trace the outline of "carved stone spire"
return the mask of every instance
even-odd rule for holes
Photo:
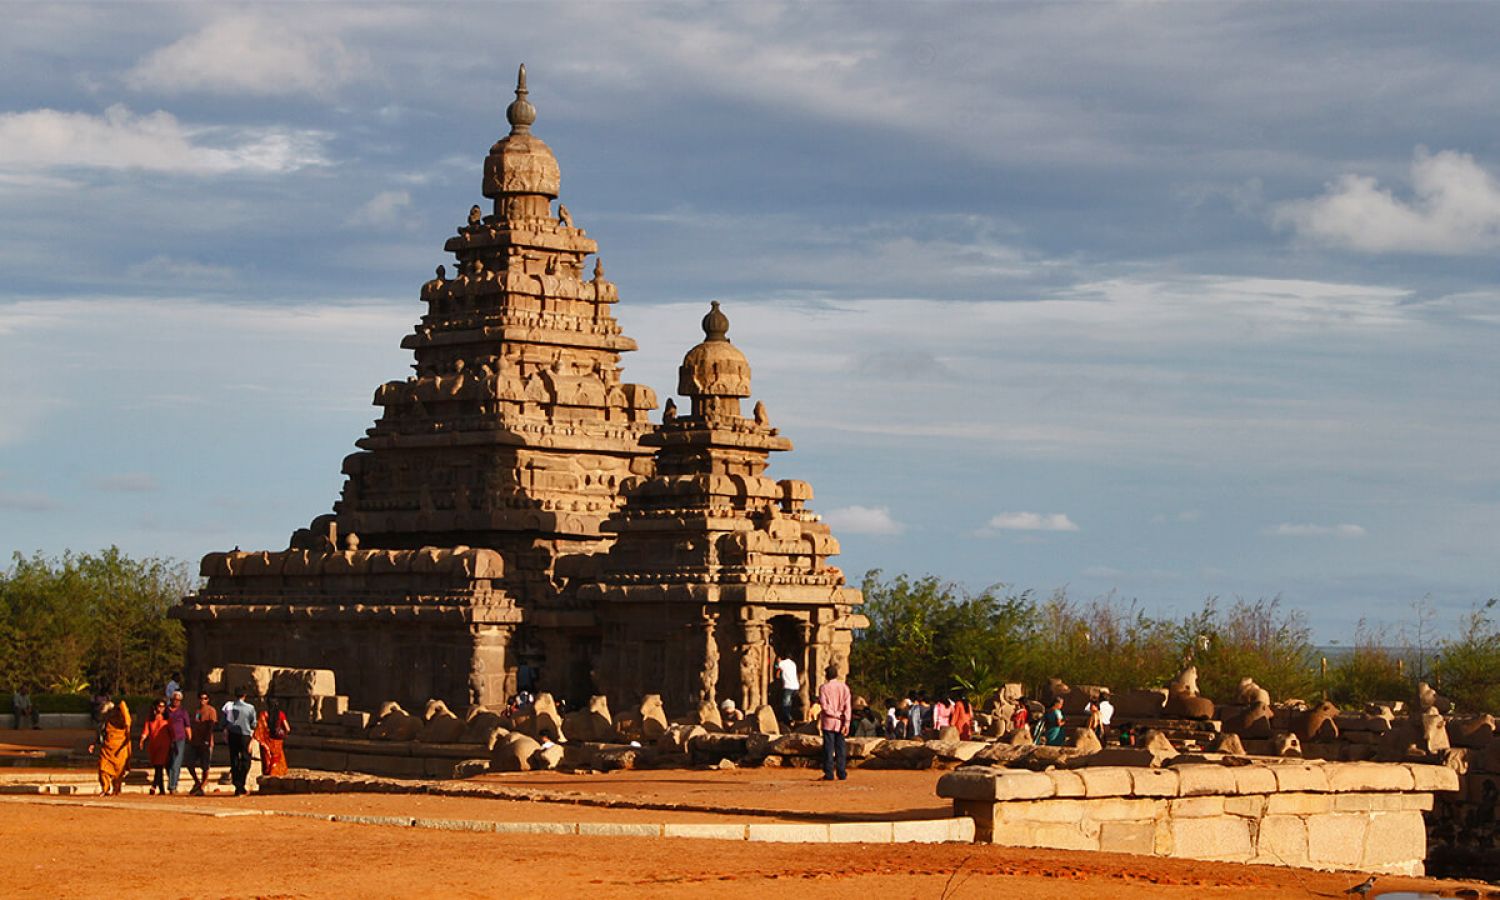
[[[701,324],[704,331],[706,341],[728,341],[727,334],[729,323],[727,317],[720,309],[720,301],[711,301],[711,310],[703,319]]]
[[[531,125],[535,122],[537,113],[535,108],[527,99],[529,92],[527,87],[526,68],[523,62],[519,67],[516,91],[516,98],[507,108],[506,113],[507,119],[511,127],[511,134],[522,134],[529,133]]]

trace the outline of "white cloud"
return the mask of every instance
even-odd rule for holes
[[[1401,198],[1369,176],[1345,173],[1317,198],[1283,203],[1274,214],[1274,222],[1316,241],[1368,253],[1406,252],[1453,255],[1488,252],[1500,247],[1500,183],[1468,154],[1448,150],[1433,154],[1419,147],[1411,165],[1411,198]]]
[[[37,492],[0,492],[0,509],[22,512],[45,512],[60,508],[61,504],[53,498],[45,494]]]
[[[1041,514],[1032,512],[1007,512],[998,514],[991,518],[985,527],[989,530],[1075,532],[1081,529],[1064,513]]]
[[[160,490],[160,483],[152,474],[138,473],[123,473],[100,477],[93,480],[93,486],[96,490],[113,493],[152,493]]]
[[[160,254],[127,267],[126,275],[133,280],[154,282],[161,281],[195,283],[199,285],[231,282],[235,277],[235,270],[231,267],[211,264]]]
[[[399,224],[411,208],[412,200],[410,193],[405,190],[381,191],[347,217],[346,224],[355,227],[387,228]]]
[[[349,50],[337,36],[308,28],[296,28],[258,16],[238,15],[221,19],[147,55],[125,75],[126,83],[134,89],[181,93],[196,92],[269,96],[304,94],[324,96],[362,76],[370,67],[365,55]]]
[[[836,532],[872,535],[896,535],[905,532],[905,525],[895,520],[891,515],[888,507],[868,507],[857,504],[827,511],[822,517]]]
[[[122,104],[114,104],[101,115],[46,109],[0,114],[0,172],[77,168],[129,169],[200,174],[257,173],[283,173],[326,163],[321,147],[327,136],[317,131],[276,128],[233,128],[188,126],[166,111],[138,115]]]
[[[1344,523],[1332,525],[1297,523],[1282,523],[1265,530],[1266,534],[1284,537],[1333,537],[1349,539],[1364,537],[1368,532],[1361,525]]]

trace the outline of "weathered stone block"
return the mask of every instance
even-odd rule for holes
[[[1188,797],[1210,795],[1227,795],[1237,793],[1235,769],[1223,766],[1202,764],[1172,766],[1179,776],[1179,796]]]
[[[1221,816],[1204,818],[1175,818],[1169,823],[1174,856],[1210,860],[1245,861],[1252,857],[1253,851],[1248,820],[1238,817]]]
[[[1149,820],[1154,817],[1161,801],[1145,798],[1112,797],[1097,800],[1091,799],[1087,801],[1087,814],[1090,819],[1096,822],[1140,820]]]
[[[1100,825],[1098,843],[1100,851],[1150,855],[1154,852],[1156,826],[1154,822],[1105,822]]]
[[[1304,819],[1294,815],[1268,815],[1260,820],[1257,849],[1254,861],[1267,864],[1293,866],[1305,866],[1309,865],[1307,825]]]
[[[1275,792],[1279,789],[1278,781],[1272,767],[1260,765],[1251,765],[1232,769],[1236,785],[1236,791],[1240,794],[1267,794]]]
[[[1085,817],[1089,801],[1049,799],[1031,802],[1018,802],[998,803],[996,807],[996,820],[1006,822],[1057,823],[1077,823]]]
[[[1328,813],[1333,807],[1331,794],[1322,794],[1290,792],[1269,795],[1266,799],[1266,815],[1296,815],[1301,816]]]
[[[747,840],[753,842],[827,843],[829,839],[829,825],[819,823],[752,823],[747,826]]]
[[[1406,765],[1413,778],[1413,789],[1419,791],[1456,791],[1459,787],[1458,772],[1447,766],[1437,766],[1414,764]]]
[[[1129,769],[1131,781],[1131,792],[1134,797],[1174,797],[1178,795],[1179,787],[1179,778],[1176,771],[1169,769]]]
[[[1057,770],[1052,770],[1045,773],[1054,781],[1054,796],[1061,798],[1081,798],[1087,795],[1085,784],[1081,775],[1075,771]]]
[[[891,843],[893,839],[892,822],[836,822],[829,824],[829,841],[836,843]]]
[[[1024,800],[1048,798],[1052,797],[1056,789],[1054,781],[1045,773],[1021,771],[1005,771],[995,778],[994,800]]]
[[[1329,786],[1325,766],[1309,764],[1288,764],[1269,767],[1275,775],[1279,791],[1328,792]]]
[[[1426,855],[1426,830],[1423,816],[1417,811],[1375,812],[1371,817],[1358,865],[1362,870],[1375,872],[1405,871],[1414,862],[1420,864]]]
[[[1221,816],[1225,813],[1224,796],[1198,796],[1177,799],[1169,801],[1170,815],[1176,818],[1199,818],[1213,816]]]
[[[745,841],[747,837],[747,825],[680,823],[666,823],[663,827],[663,837],[671,837]]]
[[[1224,806],[1224,810],[1226,814],[1243,816],[1257,819],[1265,813],[1267,798],[1263,795],[1246,795],[1226,796]]]
[[[1090,798],[1130,796],[1132,784],[1129,769],[1118,767],[1087,767],[1076,771],[1083,782],[1086,796]]]
[[[1412,789],[1413,777],[1410,768],[1404,765],[1371,763],[1346,763],[1327,767],[1329,789],[1336,792],[1382,791],[1403,791]]]
[[[1365,837],[1371,817],[1363,814],[1329,814],[1311,816],[1306,819],[1308,834],[1308,857],[1311,864],[1350,868],[1358,865],[1363,857]]]

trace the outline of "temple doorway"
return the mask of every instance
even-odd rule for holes
[[[770,630],[769,642],[776,657],[789,658],[796,663],[800,684],[797,699],[790,713],[793,719],[799,719],[807,707],[808,689],[811,680],[806,670],[806,643],[804,637],[804,624],[798,617],[788,614],[774,616],[769,620]],[[772,706],[781,714],[783,684],[774,667],[767,667],[771,674],[768,693]]]

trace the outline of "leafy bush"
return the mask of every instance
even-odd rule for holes
[[[167,609],[186,593],[192,584],[184,564],[156,558],[132,559],[113,547],[96,554],[65,553],[61,559],[15,554],[10,569],[0,574],[0,684],[5,694],[15,685],[30,685],[35,697],[42,689],[75,688],[91,684],[125,692],[152,689],[181,664],[185,646],[181,624],[166,617]]]
[[[1313,697],[1317,686],[1313,665],[1315,654],[1305,616],[1299,611],[1283,611],[1279,598],[1253,601],[1238,600],[1224,613],[1219,608],[1217,598],[1209,598],[1200,612],[1184,620],[1178,631],[1185,658],[1198,667],[1200,693],[1224,703],[1237,697],[1240,679],[1250,676],[1276,700]]]
[[[1348,653],[1334,658],[1329,666],[1324,688],[1330,700],[1342,707],[1352,707],[1379,700],[1405,700],[1415,696],[1416,682],[1406,670],[1400,655],[1387,646],[1383,633],[1370,631],[1362,619],[1356,630],[1355,642]]]
[[[1492,598],[1483,608],[1474,610],[1463,622],[1460,634],[1456,638],[1439,643],[1433,669],[1434,687],[1455,702],[1459,709],[1466,712],[1500,712],[1500,633],[1487,613],[1498,602]]]

